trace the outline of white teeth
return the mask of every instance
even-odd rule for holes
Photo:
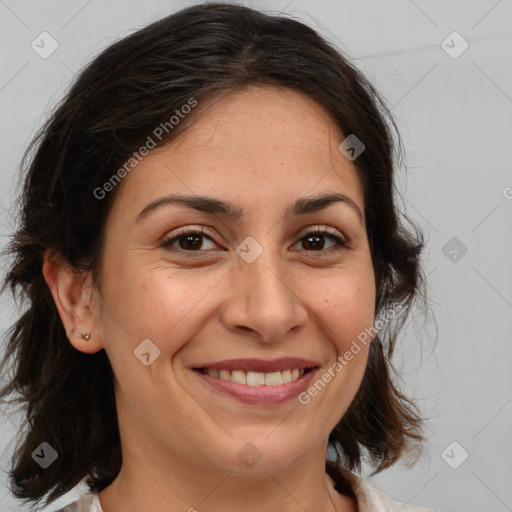
[[[232,371],[231,374],[231,380],[234,382],[240,383],[242,384],[246,384],[247,378],[247,376],[245,372],[241,371]]]
[[[264,385],[265,383],[265,375],[264,373],[254,372],[249,371],[248,373],[247,371],[247,385],[253,386],[260,385]]]
[[[283,383],[288,383],[292,381],[292,377],[291,372],[290,370],[286,370],[281,372],[281,378]]]
[[[273,372],[267,373],[237,370],[233,371],[211,369],[207,369],[203,372],[213,378],[219,378],[222,380],[229,380],[236,383],[245,384],[252,386],[257,386],[261,385],[274,386],[292,382],[296,380],[305,373],[305,369],[300,369],[286,370],[279,372]]]
[[[219,374],[219,378],[223,380],[231,380],[231,376],[229,371],[224,370],[220,370]]]
[[[281,372],[274,372],[272,373],[268,373],[264,374],[264,384],[267,385],[280,385],[284,382],[282,382]]]

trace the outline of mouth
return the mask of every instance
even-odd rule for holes
[[[312,368],[303,368],[301,369],[295,368],[291,370],[287,369],[283,371],[279,371],[266,373],[249,371],[237,370],[232,371],[211,369],[207,368],[199,368],[198,371],[211,378],[243,384],[250,386],[276,386],[296,381],[306,373],[312,370]]]
[[[268,361],[253,359],[243,359],[222,361],[198,365],[191,369],[210,387],[244,403],[255,404],[281,404],[297,396],[307,388],[314,375],[320,367],[320,363],[297,358],[283,358],[273,361]]]

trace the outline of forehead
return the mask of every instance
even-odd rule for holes
[[[333,152],[340,153],[331,144],[341,136],[337,127],[321,106],[309,97],[287,88],[252,86],[222,96],[209,103],[200,118],[179,138],[173,144],[173,148],[176,153],[194,148],[194,154],[189,154],[188,159],[199,159],[203,156],[217,156],[228,159],[250,162],[257,161],[260,165],[264,162],[272,163],[285,157],[288,162],[306,158],[314,158],[318,166],[320,160],[332,161]]]
[[[355,165],[344,157],[337,147],[344,137],[330,117],[316,101],[290,89],[253,86],[223,95],[206,104],[187,129],[167,145],[152,151],[136,167],[122,183],[124,202],[134,207],[169,192],[216,193],[235,203],[245,199],[273,201],[276,196],[303,195],[320,190],[329,189],[351,194],[363,210],[363,189]],[[250,194],[244,194],[249,188]]]

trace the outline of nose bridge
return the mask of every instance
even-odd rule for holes
[[[265,305],[274,306],[288,306],[293,302],[291,288],[290,290],[291,283],[283,264],[277,257],[272,257],[269,250],[266,255],[261,255],[260,259],[249,265],[242,265],[242,271],[252,285],[249,295],[249,301],[255,305],[261,300],[260,307]]]

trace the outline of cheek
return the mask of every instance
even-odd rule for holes
[[[108,314],[104,314],[103,318],[109,330],[107,342],[111,344],[117,339],[124,349],[128,344],[132,352],[143,339],[150,339],[164,352],[171,355],[179,349],[181,344],[194,335],[194,330],[200,326],[200,317],[204,318],[209,316],[208,301],[216,284],[222,276],[217,272],[203,272],[192,270],[181,270],[170,268],[161,264],[148,264],[138,261],[130,262],[125,260],[110,277],[105,287],[105,302],[109,308]]]
[[[329,284],[322,288],[320,282],[314,300],[317,305],[315,310],[320,320],[320,324],[325,331],[325,335],[335,346],[339,355],[345,352],[351,345],[352,341],[357,340],[358,336],[370,328],[374,322],[375,286],[373,278],[366,273],[354,273],[329,280]]]
[[[327,343],[330,351],[328,366],[317,373],[309,388],[299,398],[300,403],[305,405],[304,411],[311,422],[318,417],[323,417],[323,427],[327,434],[331,431],[344,415],[359,389],[366,367],[370,342],[369,336],[363,342],[360,334],[369,332],[374,320],[374,290],[372,281],[357,280],[340,278],[331,282],[331,286],[322,290],[317,299],[319,306],[316,311],[319,325],[322,330],[322,336]]]
[[[374,319],[375,284],[371,267],[364,267],[357,271],[353,269],[338,273],[326,282],[319,282],[313,302],[317,304],[315,312],[323,337],[328,343],[331,350],[331,355],[328,367],[318,374],[301,403],[311,403],[311,414],[319,414],[325,418],[326,428],[332,429],[344,414],[358,391],[366,366]],[[323,392],[324,387],[328,392]]]

